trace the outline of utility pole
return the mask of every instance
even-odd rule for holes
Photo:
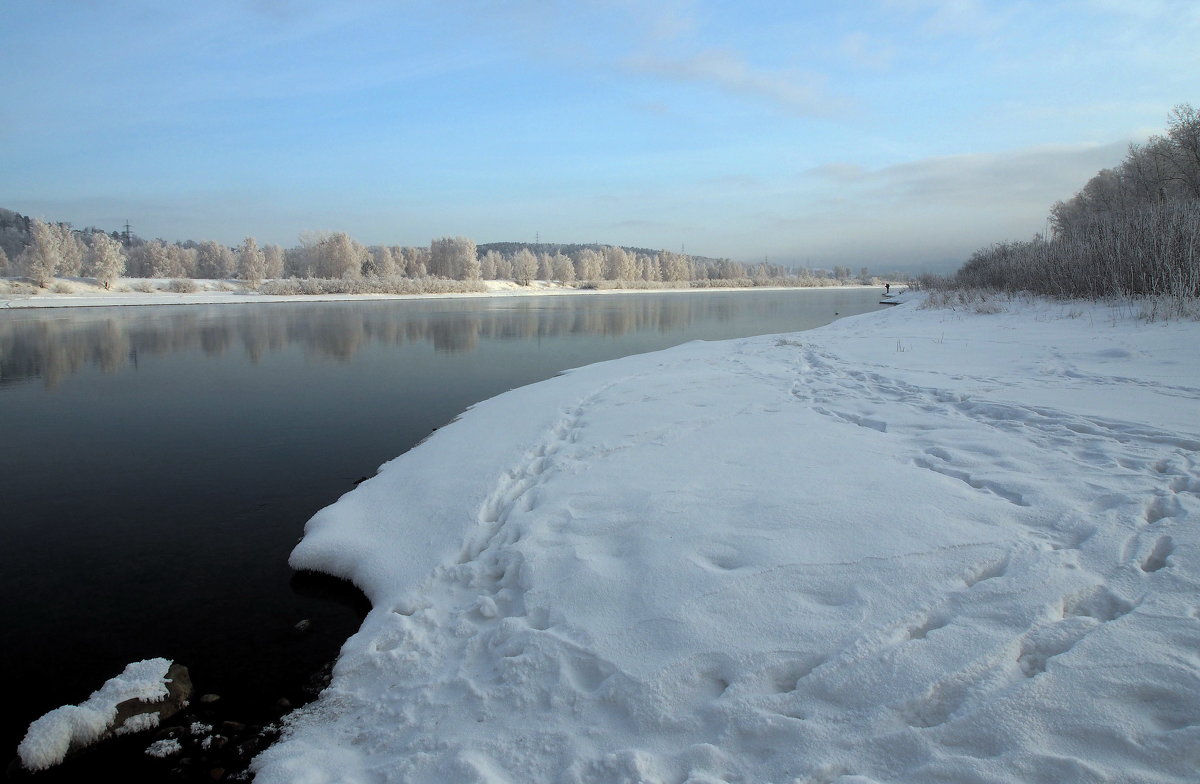
[[[131,227],[129,222],[127,218],[124,228],[124,244],[128,247],[131,243]]]

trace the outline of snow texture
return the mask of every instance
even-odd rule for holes
[[[160,758],[164,758],[178,754],[182,751],[182,744],[176,739],[169,738],[156,741],[150,744],[144,752],[149,756]]]
[[[97,740],[110,728],[116,717],[118,704],[131,700],[155,703],[168,697],[167,674],[172,662],[162,657],[128,664],[121,674],[109,680],[84,703],[56,708],[33,722],[18,747],[18,754],[24,767],[31,770],[46,769],[63,761],[69,749],[86,747]],[[154,714],[142,714],[132,717],[115,730],[115,734],[127,734],[156,726],[158,717]]]
[[[1013,301],[996,315],[919,309],[912,303],[801,333],[701,344],[594,365],[482,402],[310,520],[290,563],[353,580],[374,604],[360,631],[344,644],[328,690],[289,719],[284,738],[255,760],[256,782],[841,782],[1186,782],[1200,770],[1200,618],[1197,520],[1200,516],[1200,323],[1145,323],[1115,305]]]

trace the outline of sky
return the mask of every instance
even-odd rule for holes
[[[459,234],[477,241],[598,242],[812,267],[918,268],[968,256],[976,248],[1045,231],[1048,208],[1074,194],[1097,170],[1119,164],[1129,144],[1163,131],[1173,105],[1200,102],[1200,5],[1193,0],[848,0],[844,2],[672,0],[347,1],[226,0],[186,3],[122,0],[6,0],[0,35],[0,72],[6,75],[0,110],[0,207],[81,227],[121,228],[127,219],[142,237],[239,243],[245,236],[293,247],[305,232],[345,231],[364,244],[427,245],[432,238]]]

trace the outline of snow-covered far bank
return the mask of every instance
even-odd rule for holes
[[[1080,303],[1009,302],[1004,313],[921,310],[915,302],[802,333],[690,345],[590,366],[482,402],[310,520],[291,564],[352,579],[374,603],[360,631],[344,644],[330,688],[291,718],[287,735],[256,761],[257,782],[1049,782],[1186,782],[1200,769],[1200,458],[1200,323],[1145,323],[1122,308]]]
[[[261,294],[237,280],[193,280],[195,291],[173,291],[170,279],[121,279],[108,291],[88,278],[65,279],[48,290],[35,290],[32,284],[11,281],[0,289],[0,309],[169,305],[251,304],[287,302],[319,302],[523,296],[570,295],[608,293],[648,293],[840,289],[849,288],[882,288],[881,286],[853,285],[822,287],[777,287],[631,288],[579,288],[553,281],[531,281],[526,285],[508,281],[479,281],[486,287],[484,291],[445,293],[391,294]]]

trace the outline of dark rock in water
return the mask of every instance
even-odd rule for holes
[[[277,700],[276,705],[279,708],[285,710],[290,710],[292,707],[292,702],[285,697]]]
[[[312,626],[312,621],[308,619],[304,619],[294,624],[293,630],[298,634],[304,634],[311,630]]]
[[[204,695],[199,698],[199,702],[203,704],[209,704],[217,702],[221,699],[220,695],[210,693]]]

